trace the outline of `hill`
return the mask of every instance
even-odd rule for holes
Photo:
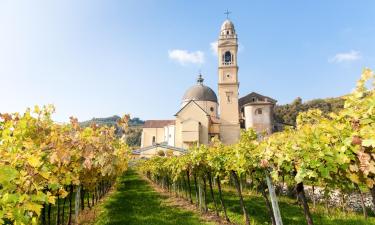
[[[91,125],[89,124],[95,123],[101,126],[105,125],[110,126],[116,126],[117,124],[117,122],[121,117],[117,115],[113,115],[115,116],[100,118],[95,118],[95,117],[90,120],[84,121],[79,124],[84,127]],[[139,119],[138,117],[134,117],[129,120],[129,126],[143,126],[144,122],[144,121]]]
[[[344,101],[345,101],[343,97],[330,98],[320,99],[316,99],[304,102],[302,102],[302,98],[298,97],[290,104],[280,105],[276,105],[274,109],[274,118],[276,122],[284,124],[295,125],[297,116],[299,112],[307,111],[310,109],[320,109],[323,113],[337,112],[342,109],[344,105]]]
[[[117,122],[121,117],[117,115],[114,115],[114,116],[102,118],[94,118],[90,120],[81,122],[80,124],[82,127],[86,127],[93,123],[97,124],[100,126],[112,126],[116,127],[116,133],[120,138],[125,132],[125,137],[126,141],[129,146],[140,146],[141,142],[142,126],[144,125],[144,121],[139,118],[135,117],[130,119],[129,122],[129,127],[126,132],[124,131],[119,127],[118,128]]]

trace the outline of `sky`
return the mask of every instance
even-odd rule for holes
[[[278,104],[290,103],[298,96],[305,101],[317,98],[341,96],[351,91],[363,68],[375,68],[375,1],[369,0],[352,1],[332,0],[299,1],[295,0],[239,0],[235,1],[209,0],[191,0],[187,1],[165,0],[60,0],[0,0],[0,112],[23,112],[27,108],[36,105],[54,104],[57,109],[53,119],[63,122],[74,116],[81,120],[130,113],[132,117],[144,119],[171,119],[179,109],[184,91],[195,84],[199,70],[203,74],[205,84],[217,92],[217,57],[213,48],[218,37],[221,25],[226,18],[224,12],[228,9],[238,35],[239,47],[238,59],[240,87],[240,97],[254,91],[278,100]]]

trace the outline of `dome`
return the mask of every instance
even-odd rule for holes
[[[204,85],[203,84],[203,79],[201,75],[199,75],[199,77],[197,80],[197,84],[189,88],[185,93],[182,99],[183,102],[186,102],[191,100],[200,101],[210,101],[218,103],[217,102],[217,97],[214,91],[210,88]]]
[[[224,21],[221,27],[222,32],[224,30],[234,30],[234,26],[232,22],[231,21],[227,19],[227,20]]]
[[[233,23],[229,20],[228,19],[224,21],[221,27],[221,31],[220,33],[221,37],[230,38],[236,38],[236,34],[235,29]]]

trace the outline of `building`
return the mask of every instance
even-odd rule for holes
[[[218,42],[218,98],[215,92],[209,87],[205,85],[201,73],[197,79],[197,83],[188,89],[183,96],[180,108],[175,115],[175,120],[152,120],[146,121],[143,129],[141,149],[137,150],[141,155],[148,157],[157,154],[165,154],[168,149],[173,150],[173,154],[177,155],[189,148],[189,146],[196,144],[208,144],[213,137],[217,137],[225,144],[232,144],[237,142],[240,137],[240,129],[246,129],[253,128],[259,133],[265,133],[269,134],[273,131],[274,123],[272,118],[274,105],[276,104],[276,100],[266,96],[253,92],[239,99],[239,84],[237,59],[238,47],[238,40],[234,25],[230,20],[225,20],[221,27]]]

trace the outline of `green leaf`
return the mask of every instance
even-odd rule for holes
[[[361,122],[361,124],[366,125],[366,124],[370,124],[374,122],[373,119],[369,118],[365,118],[367,119],[362,119]]]
[[[329,169],[325,167],[320,167],[319,169],[320,173],[323,178],[328,178],[329,176]]]
[[[9,166],[1,166],[0,169],[0,184],[6,185],[7,184],[14,179],[18,177],[19,172],[15,169]]]

